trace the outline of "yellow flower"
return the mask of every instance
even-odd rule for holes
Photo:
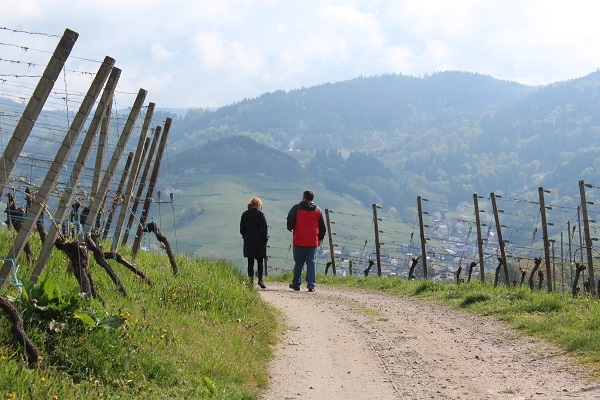
[[[46,379],[43,377],[39,380],[41,380],[41,382],[45,382]]]

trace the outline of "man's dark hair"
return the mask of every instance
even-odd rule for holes
[[[308,190],[307,190],[303,192],[303,196],[306,201],[313,201],[314,197],[314,193],[312,191]]]

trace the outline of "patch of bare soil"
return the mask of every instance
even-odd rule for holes
[[[271,387],[262,398],[266,400],[320,399],[345,400],[368,399],[600,399],[600,385],[587,379],[583,372],[578,372],[565,354],[542,341],[526,337],[491,319],[473,316],[418,300],[373,292],[321,286],[313,293],[292,291],[285,283],[269,283],[267,289],[260,292],[263,299],[283,312],[287,326],[270,367]]]

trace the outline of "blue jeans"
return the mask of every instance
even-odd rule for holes
[[[308,289],[314,289],[316,284],[316,265],[317,247],[293,246],[294,266],[292,285],[299,287],[302,283],[302,276],[301,276],[304,265],[306,262],[307,269],[306,280]]]

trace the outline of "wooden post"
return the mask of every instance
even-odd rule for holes
[[[124,128],[120,136],[107,169],[104,174],[102,181],[98,189],[97,195],[93,200],[90,209],[83,226],[84,235],[91,232],[95,225],[97,217],[99,213],[109,188],[110,183],[117,168],[118,163],[124,151],[134,125],[143,103],[147,94],[147,90],[140,89],[132,107]]]
[[[550,256],[550,244],[548,236],[547,224],[545,208],[544,190],[543,187],[539,187],[538,192],[539,192],[540,206],[541,220],[543,236],[543,243],[545,259],[547,282],[547,290],[550,294],[553,290],[552,271]]]
[[[147,137],[147,133],[151,122],[155,106],[155,103],[149,103],[138,143],[128,181],[124,194],[123,202],[121,205],[120,212],[115,229],[114,239],[112,245],[112,251],[116,251],[121,242],[122,234],[125,220],[131,199],[139,173],[140,167],[143,157],[144,150]]]
[[[112,109],[112,97],[110,97],[106,105],[106,111],[102,118],[100,126],[100,133],[98,136],[98,141],[94,171],[91,189],[91,197],[93,198],[97,196],[97,192],[100,184],[101,175],[103,170],[104,160],[106,154],[108,133],[110,128],[110,121]]]
[[[481,229],[480,218],[479,213],[484,211],[479,209],[478,202],[478,198],[477,194],[473,194],[474,206],[475,217],[476,221],[477,237],[478,251],[479,255],[480,273],[480,279],[482,284],[485,283],[484,260],[483,245],[483,241]]]
[[[495,221],[498,239],[501,255],[501,262],[503,267],[505,282],[506,286],[510,286],[510,281],[507,264],[505,252],[505,245],[502,236],[501,226],[499,220],[498,211],[496,204],[496,196],[493,191],[490,195]]]
[[[589,289],[593,297],[597,296],[596,295],[596,285],[594,276],[593,259],[592,250],[593,246],[590,233],[588,213],[587,210],[587,204],[585,190],[585,185],[583,180],[580,180],[579,183],[581,199],[581,206],[583,219],[585,239],[586,244],[588,277],[590,282]]]
[[[144,146],[141,157],[140,163],[138,167],[140,169],[148,151],[149,146],[150,148],[150,138],[146,137],[144,144]],[[125,227],[125,223],[123,220],[123,224],[118,224],[123,226],[123,233],[122,238],[119,245],[126,244],[129,236],[129,232],[130,226]],[[135,190],[135,182],[132,190],[130,198],[131,198],[132,209],[129,213],[130,218],[130,222],[134,217],[135,212],[133,210],[133,205],[136,204],[135,197],[133,194],[133,190]],[[138,179],[140,176],[138,168]],[[134,210],[137,211],[137,208]]]
[[[71,183],[65,190],[61,199],[58,204],[57,209],[53,217],[59,227],[62,223],[67,213],[67,208],[74,196],[74,192],[90,153],[97,133],[109,107],[115,89],[121,73],[120,69],[113,67],[97,107],[93,118],[88,129],[69,180]],[[59,233],[57,227],[52,223],[42,246],[39,257],[30,279],[33,283],[37,283],[46,265],[52,251],[54,247],[54,243]]]
[[[142,174],[138,185],[137,192],[133,200],[132,208],[122,243],[124,244],[128,243],[129,233],[133,227],[133,223],[136,218],[137,212],[146,183],[154,158],[154,154],[156,150],[161,133],[162,128],[158,125],[155,130],[154,135]]]
[[[163,154],[165,150],[172,119],[168,117],[165,122],[164,132],[161,138],[158,151],[150,179],[144,205],[138,226],[136,232],[136,236],[132,248],[132,258],[136,258],[135,257],[140,248],[143,231],[145,225],[150,211],[151,204],[153,200],[152,198],[157,180]]]
[[[97,74],[81,104],[79,109],[72,122],[60,146],[41,186],[38,190],[36,197],[36,201],[32,203],[14,242],[11,249],[7,255],[0,271],[0,289],[3,287],[13,267],[18,261],[19,257],[28,241],[30,235],[33,230],[40,215],[43,211],[55,186],[63,167],[69,156],[73,145],[74,145],[107,79],[115,61],[111,57],[106,57],[99,69]],[[69,182],[68,186],[73,187],[76,182]]]
[[[329,243],[330,253],[330,257],[333,275],[335,276],[337,275],[336,270],[335,258],[334,249],[334,245],[332,237],[333,236],[331,228],[332,221],[331,223],[330,218],[330,211],[329,209],[325,209],[326,219],[327,228]]]
[[[424,232],[423,215],[422,206],[422,202],[421,195],[417,197],[418,212],[420,231],[421,248],[422,256],[422,262],[424,274],[424,279],[428,279],[427,265],[426,248],[426,240]]]
[[[12,136],[6,146],[3,154],[0,158],[0,196],[9,180],[10,174],[15,165],[17,160],[48,97],[78,37],[78,33],[70,30],[66,29],[46,67],[19,121],[16,126]]]
[[[382,273],[381,262],[381,256],[379,236],[378,223],[377,210],[377,206],[376,204],[372,204],[373,214],[373,219],[375,235],[375,247],[376,253],[377,271],[378,277],[381,277]]]
[[[352,276],[353,274],[353,264],[352,260],[349,260],[349,276]]]
[[[117,189],[105,223],[104,228],[103,239],[107,239],[112,223],[113,218],[122,196],[123,187],[129,173],[132,162],[133,156],[133,152],[129,152]]]

